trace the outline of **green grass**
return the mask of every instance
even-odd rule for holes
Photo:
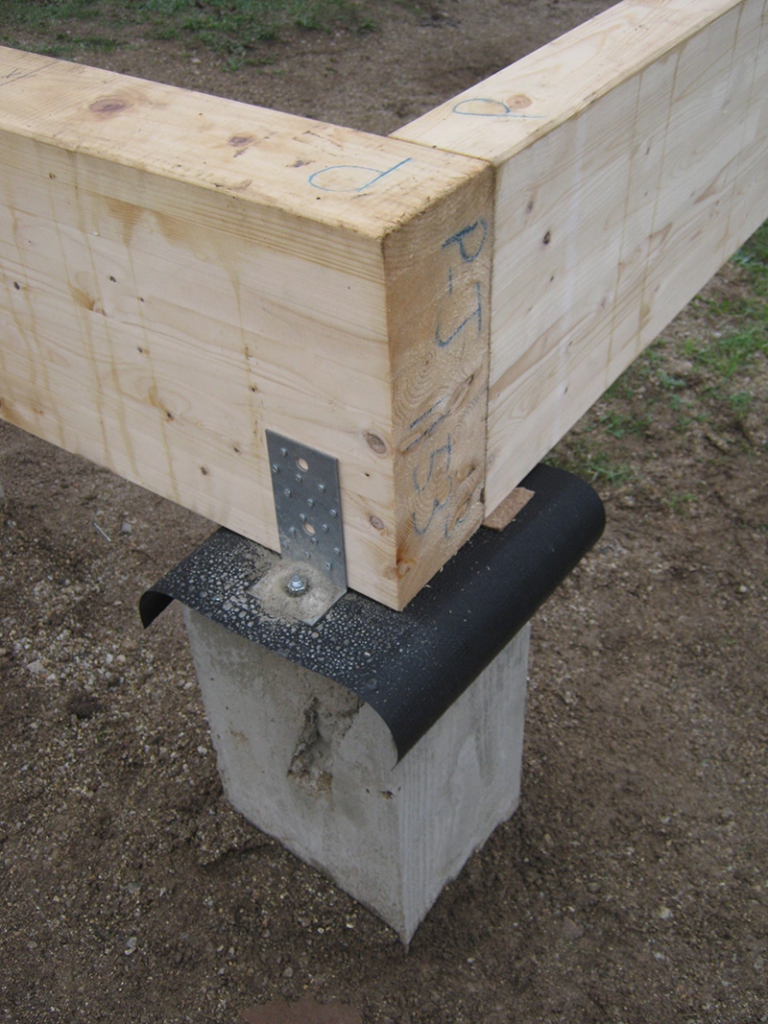
[[[80,49],[111,50],[122,44],[116,34],[121,28],[140,26],[145,37],[161,40],[179,40],[188,45],[206,47],[242,60],[249,49],[260,43],[276,40],[284,30],[296,28],[324,32],[344,28],[360,32],[374,29],[375,25],[366,11],[364,0],[37,0],[0,0],[0,40],[15,45],[32,45],[41,52],[64,55]],[[47,36],[46,42],[41,47],[36,40],[24,39],[30,34]],[[78,22],[84,29],[77,31]]]
[[[734,262],[745,269],[751,278],[757,294],[761,296],[768,296],[768,223],[767,221],[733,257]]]
[[[645,432],[651,419],[648,414],[638,417],[623,414],[613,409],[609,409],[599,417],[598,424],[606,432],[615,438],[620,439],[628,435],[639,435]]]
[[[570,440],[556,449],[543,461],[558,468],[565,469],[594,483],[617,485],[628,483],[636,479],[636,473],[630,466],[614,461],[606,451],[597,443],[580,440]]]
[[[758,352],[768,354],[768,308],[766,308],[764,323],[757,320],[742,330],[712,340],[705,344],[693,341],[686,344],[685,349],[686,355],[695,363],[710,370],[722,381],[727,381],[748,367]]]

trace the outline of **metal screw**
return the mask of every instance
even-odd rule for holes
[[[278,473],[280,469],[280,467],[278,463],[273,463],[271,468],[272,468],[273,473]]]
[[[328,524],[322,524],[322,526],[321,528],[323,532],[327,532],[329,531],[329,527]]]
[[[336,517],[338,514],[337,510],[335,509],[330,509],[330,514],[332,517]]]
[[[285,488],[283,493],[286,497],[290,497],[291,496],[291,492],[289,488]]]
[[[310,498],[306,500],[309,507],[314,507],[315,501],[314,503],[314,499]]]
[[[300,522],[304,522],[308,519],[307,518],[306,514],[300,512],[299,516]]]
[[[325,492],[327,486],[323,483],[319,483],[321,484],[318,484],[318,488],[321,493]]]
[[[288,449],[284,447],[280,447],[280,453],[283,457],[287,457],[288,453]]]
[[[338,555],[341,555],[341,549],[338,547],[334,547],[334,553]]]
[[[330,571],[332,568],[332,564],[330,561],[326,561],[325,566],[326,569]]]
[[[297,573],[296,572],[289,580],[286,586],[287,592],[292,596],[300,596],[307,592],[309,585],[307,578],[304,577]]]
[[[294,526],[290,526],[289,529],[289,533],[293,535],[297,534],[297,528]]]

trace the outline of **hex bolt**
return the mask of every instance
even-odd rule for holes
[[[288,581],[286,585],[286,589],[289,595],[294,596],[300,596],[307,592],[309,588],[309,583],[307,578],[297,573],[295,573]]]

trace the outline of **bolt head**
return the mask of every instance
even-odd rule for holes
[[[309,588],[309,583],[307,578],[297,573],[288,580],[286,587],[288,593],[292,596],[300,596],[307,592]]]

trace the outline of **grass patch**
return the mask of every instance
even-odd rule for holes
[[[631,482],[637,478],[635,471],[629,466],[612,460],[608,453],[601,448],[582,440],[569,439],[566,444],[556,447],[544,461],[548,464],[571,472],[593,483],[601,483],[613,485],[619,485]]]
[[[768,309],[766,309],[766,324],[756,323],[737,332],[715,339],[703,346],[694,342],[687,343],[685,351],[691,360],[715,373],[718,378],[727,381],[746,368],[758,352],[768,354]]]
[[[768,222],[766,222],[733,257],[733,262],[746,270],[750,277],[758,295],[764,296],[768,294]]]
[[[692,504],[696,502],[696,495],[689,493],[678,495],[673,495],[668,497],[662,498],[662,502],[674,515],[685,515]]]
[[[609,434],[615,438],[620,439],[628,435],[640,435],[646,431],[650,422],[650,415],[644,414],[641,418],[623,414],[613,409],[610,409],[599,416],[598,425]]]
[[[140,25],[147,37],[162,40],[179,40],[189,45],[207,47],[221,53],[243,57],[248,49],[260,43],[276,40],[287,28],[327,32],[340,28],[361,32],[375,29],[375,24],[366,11],[364,0],[129,0],[42,0],[36,3],[25,0],[0,0],[0,39],[20,45],[18,34],[32,33],[48,35],[45,52],[85,49],[110,51],[122,44],[113,33],[121,28]],[[110,35],[89,31],[98,26],[110,30]],[[82,34],[72,31],[79,21],[86,29]]]

